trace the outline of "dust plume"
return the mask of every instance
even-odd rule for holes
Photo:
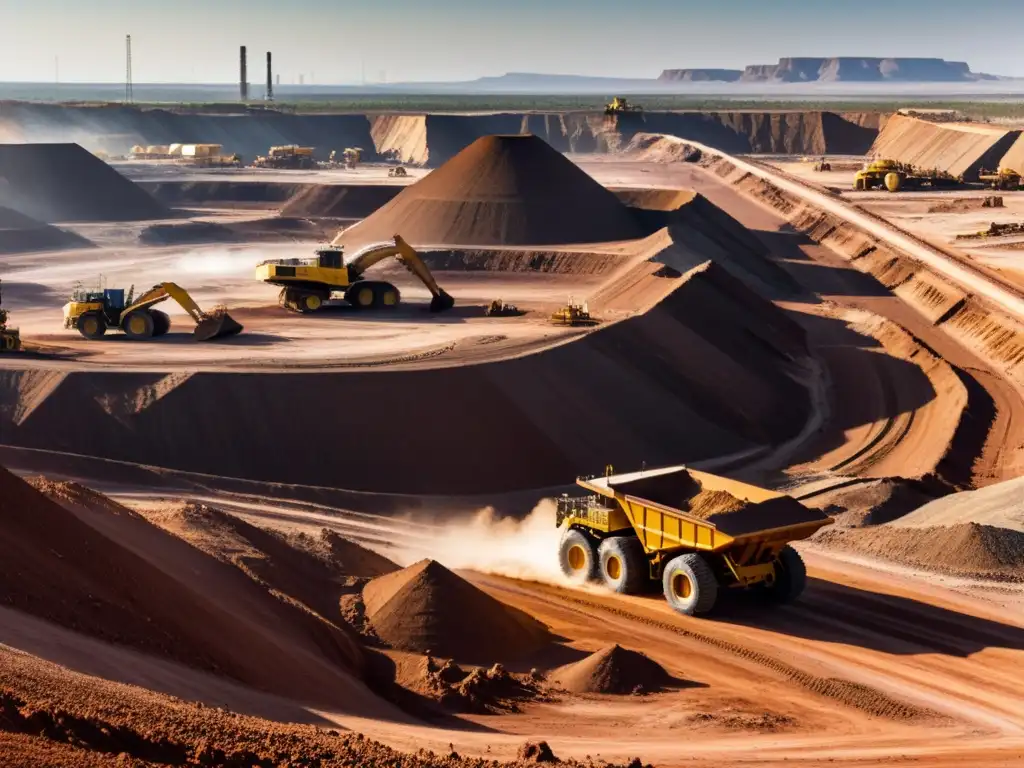
[[[556,506],[552,499],[543,499],[524,519],[498,518],[492,508],[484,508],[468,519],[438,525],[422,536],[399,545],[387,553],[401,561],[413,562],[426,556],[451,569],[467,569],[521,579],[562,584],[564,580],[558,565],[557,555],[561,532],[555,525]]]
[[[252,271],[260,259],[258,255],[253,253],[228,249],[191,250],[179,258],[176,265],[178,273],[218,276],[224,276],[248,273]]]

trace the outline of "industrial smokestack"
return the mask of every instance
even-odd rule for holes
[[[266,101],[273,101],[272,63],[272,53],[267,51],[266,58]]]
[[[242,102],[248,101],[247,57],[247,51],[246,46],[240,46],[240,98]]]

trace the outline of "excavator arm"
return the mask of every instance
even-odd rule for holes
[[[360,253],[347,265],[351,282],[359,279],[368,268],[385,259],[394,256],[427,287],[432,296],[430,310],[437,312],[447,310],[454,306],[454,299],[440,287],[418,252],[399,236],[395,235],[392,242],[370,247]]]
[[[169,298],[177,302],[188,314],[196,324],[195,337],[203,341],[236,334],[242,330],[242,326],[228,315],[226,310],[220,309],[208,314],[201,309],[186,290],[171,282],[165,282],[155,286],[138,297],[122,312],[120,319],[122,323],[130,313],[140,310],[146,310]]]

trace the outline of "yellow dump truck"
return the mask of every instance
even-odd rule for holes
[[[599,581],[618,593],[631,594],[646,591],[652,581],[660,581],[666,599],[673,609],[688,615],[706,614],[713,609],[723,589],[757,590],[774,603],[795,600],[804,589],[807,574],[801,557],[788,543],[806,538],[833,520],[784,494],[678,466],[629,473],[577,479],[577,484],[591,493],[582,497],[563,496],[557,502],[557,525],[564,528],[559,551],[560,568],[573,582]]]

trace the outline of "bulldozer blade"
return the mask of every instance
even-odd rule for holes
[[[438,295],[434,296],[430,303],[430,312],[441,312],[451,309],[455,304],[455,299],[441,289]]]
[[[232,318],[227,312],[223,312],[207,316],[198,323],[194,332],[194,337],[199,341],[206,341],[235,335],[243,331],[243,326]]]

